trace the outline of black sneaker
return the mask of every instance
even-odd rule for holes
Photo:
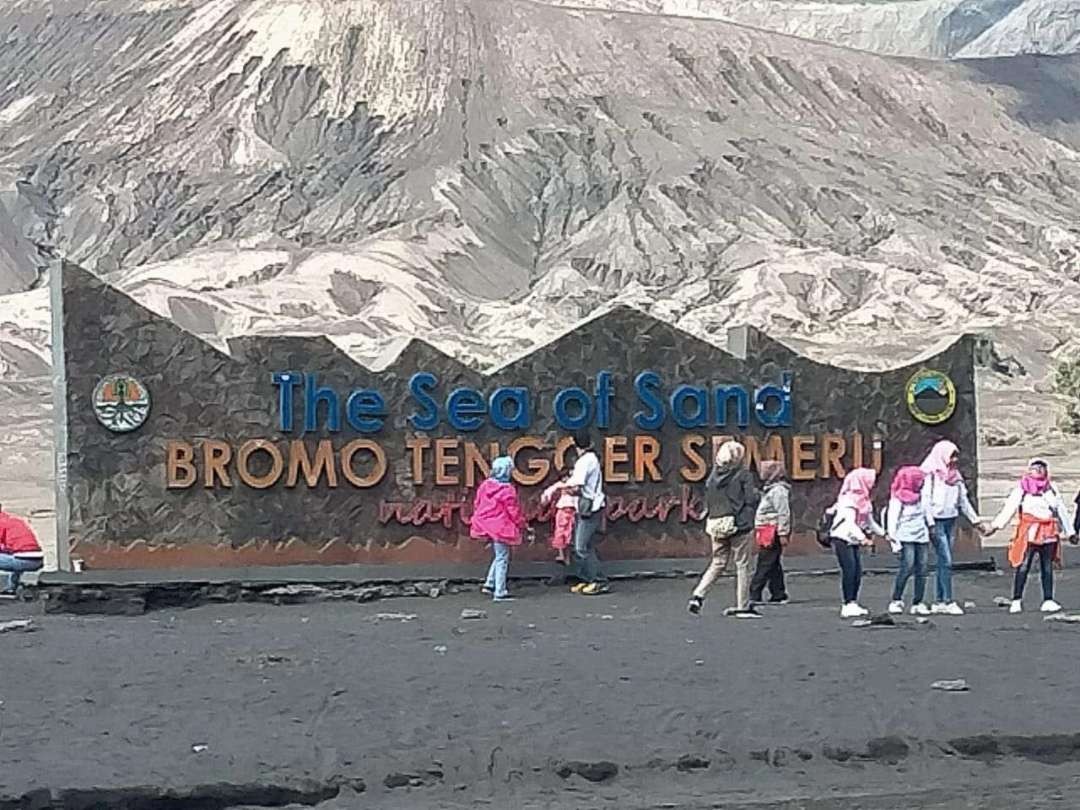
[[[690,598],[687,607],[688,612],[694,615],[699,615],[703,605],[703,598],[694,596]]]
[[[772,605],[787,605],[790,601],[789,597],[786,596],[779,599],[771,598],[768,603]]]

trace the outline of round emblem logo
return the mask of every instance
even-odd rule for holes
[[[114,374],[101,379],[93,392],[93,408],[98,421],[110,431],[121,433],[133,431],[144,423],[149,413],[151,404],[148,389],[139,381],[129,374]]]
[[[946,422],[953,414],[956,407],[956,392],[954,384],[948,376],[938,371],[924,369],[917,372],[909,379],[906,389],[906,399],[909,410],[915,419],[925,424],[934,425]]]

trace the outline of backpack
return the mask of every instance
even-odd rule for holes
[[[834,507],[830,506],[821,515],[815,530],[815,538],[818,544],[824,549],[831,549],[832,545],[831,532],[832,527],[835,517],[835,512]]]

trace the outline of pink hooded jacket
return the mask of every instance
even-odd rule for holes
[[[470,525],[470,536],[474,539],[486,541],[495,541],[511,545],[519,545],[522,541],[522,532],[527,522],[521,509],[516,490],[513,484],[500,482],[489,478],[482,482],[476,494]]]

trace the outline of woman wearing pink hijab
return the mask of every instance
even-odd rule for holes
[[[953,595],[952,578],[952,558],[958,519],[961,514],[976,528],[981,528],[985,523],[971,503],[966,486],[958,467],[959,449],[952,441],[943,440],[936,443],[920,467],[927,477],[926,496],[930,517],[933,521],[931,540],[936,554],[936,599],[931,611],[936,614],[963,615],[964,611],[956,602]]]
[[[1054,598],[1053,564],[1061,561],[1062,540],[1076,541],[1071,531],[1072,521],[1066,507],[1052,483],[1047,462],[1039,457],[1030,461],[1027,473],[1021,478],[992,523],[992,530],[1004,529],[1016,514],[1020,516],[1009,550],[1008,557],[1015,570],[1013,594],[1010,613],[1022,613],[1022,601],[1028,575],[1035,558],[1039,558],[1041,581],[1044,600],[1040,609],[1043,613],[1057,613],[1063,608]]]
[[[832,509],[833,517],[829,532],[841,571],[843,606],[841,612],[841,618],[855,618],[867,615],[869,611],[859,605],[858,597],[862,574],[861,559],[861,547],[874,545],[868,534],[884,537],[886,533],[873,519],[871,496],[876,480],[876,472],[869,468],[857,468],[848,473],[844,480],[836,502]]]
[[[903,614],[905,607],[903,595],[909,578],[914,574],[915,581],[911,614],[919,616],[929,615],[930,611],[924,601],[925,594],[927,553],[930,541],[930,528],[934,523],[928,512],[925,494],[926,475],[918,466],[900,467],[893,478],[886,521],[886,528],[893,551],[899,554],[899,566],[888,611],[891,614]]]

